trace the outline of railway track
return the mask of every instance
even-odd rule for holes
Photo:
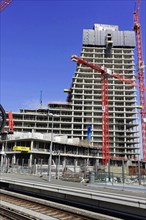
[[[19,219],[24,220],[34,220],[32,219],[36,220],[36,218],[33,218],[23,213],[19,212],[15,210],[13,210],[7,207],[3,206],[1,206],[0,209],[1,216],[0,217],[1,220],[21,220]]]
[[[24,220],[43,220],[47,219],[48,220],[74,220],[72,219],[79,220],[94,220],[92,219],[101,220],[108,220],[114,219],[112,220],[120,219],[118,218],[107,216],[99,213],[93,213],[89,211],[78,209],[80,208],[69,207],[69,206],[56,203],[49,201],[19,194],[10,192],[9,191],[1,190],[0,196],[1,200],[1,214],[11,220],[15,220],[19,219]]]

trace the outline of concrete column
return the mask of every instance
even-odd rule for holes
[[[97,159],[96,158],[95,165],[95,171],[97,174],[99,165],[99,160]]]
[[[29,162],[28,166],[31,167],[32,167],[32,154],[30,154],[29,161]]]
[[[4,159],[4,156],[2,154],[1,157],[1,168],[3,172]]]
[[[89,158],[87,158],[86,166],[87,166],[91,165],[89,163]]]
[[[62,170],[64,170],[66,167],[66,159],[63,160]]]
[[[8,165],[9,167],[8,163],[9,159],[8,161],[8,157],[5,157],[5,171],[7,174],[8,170]]]
[[[30,150],[33,150],[33,140],[31,140],[31,143]]]
[[[9,170],[10,164],[10,158],[8,158],[7,161],[7,167]],[[8,171],[8,170],[7,169],[7,171]]]
[[[36,159],[34,159],[34,169],[33,173],[36,174],[37,172],[37,168]]]
[[[24,165],[24,157],[22,160],[22,169]]]
[[[5,151],[5,147],[3,146],[5,146],[3,141],[2,147],[2,151],[3,153]]]
[[[12,158],[12,164],[16,164],[16,155],[14,154]]]

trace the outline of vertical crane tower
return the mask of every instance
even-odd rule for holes
[[[145,82],[144,76],[145,72],[144,71],[143,51],[142,50],[142,36],[141,32],[140,17],[140,0],[137,0],[137,8],[135,12],[133,13],[134,17],[134,29],[136,36],[137,55],[138,65],[138,79],[140,87],[139,91],[140,95],[140,105],[142,106],[141,113],[141,119],[142,137],[143,155],[143,159],[146,160],[146,96],[144,88],[144,80]]]
[[[4,127],[6,123],[6,114],[4,109],[0,103],[0,135],[2,131],[3,132]],[[9,125],[9,129],[8,133],[13,133],[13,128],[14,124],[13,123],[13,119],[12,112],[10,112],[8,113]],[[3,0],[0,4],[0,12],[1,12],[13,1],[11,0]]]

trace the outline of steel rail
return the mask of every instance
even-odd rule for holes
[[[2,190],[1,195],[1,201],[3,208],[6,204],[7,209],[12,208],[16,211],[17,209],[24,213],[26,212],[30,215],[31,215],[29,219],[46,219],[46,215],[49,219],[49,216],[45,214],[47,214],[51,213],[50,219],[58,219],[60,220],[65,219],[70,219],[87,220],[121,220],[121,218],[112,217],[106,214],[96,213],[78,208],[56,203],[56,202],[47,201],[43,199],[39,199],[31,196],[22,195],[20,194]],[[33,210],[35,210],[34,214],[35,218],[33,218]],[[9,204],[12,200],[13,201],[13,205],[10,203],[10,206]],[[43,213],[43,216],[41,216],[41,213]],[[36,213],[39,212],[39,214]],[[20,206],[18,205],[21,204]]]
[[[28,216],[25,214],[24,216],[24,213],[22,213],[17,210],[13,210],[9,208],[2,205],[0,207],[0,212],[1,216],[6,217],[9,219],[14,220],[21,220],[19,219],[24,220],[36,220],[36,218]]]

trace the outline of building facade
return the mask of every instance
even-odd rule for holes
[[[7,170],[13,167],[14,168],[25,167],[31,168],[35,165],[45,165],[47,172],[48,170],[48,165],[50,154],[52,155],[52,168],[57,166],[58,163],[63,172],[68,166],[73,171],[77,169],[81,171],[84,166],[88,167],[87,171],[92,170],[99,165],[99,160],[97,156],[97,152],[96,147],[90,147],[92,148],[84,147],[79,145],[79,138],[70,139],[65,135],[58,135],[50,133],[44,134],[37,132],[16,132],[12,135],[8,135],[4,140],[0,141],[0,166],[2,171]],[[50,147],[52,141],[52,154],[50,151]]]
[[[13,112],[14,122],[14,127],[15,131],[24,132],[35,132],[48,133],[52,131],[59,135],[66,135],[70,138],[80,138],[80,145],[91,147],[96,147],[97,151],[97,157],[101,159],[102,157],[102,113],[103,109],[102,102],[102,91],[101,74],[94,70],[81,64],[77,64],[75,73],[72,79],[71,87],[64,91],[68,93],[66,102],[52,102],[48,104],[48,109],[39,109],[35,110],[25,109],[20,109],[20,112]],[[112,159],[119,160],[123,159],[128,160],[128,159],[133,160],[138,159],[140,144],[139,137],[140,139],[137,106],[137,100],[136,87],[119,80],[112,77],[108,76],[108,93],[109,115],[110,154]],[[119,31],[118,26],[95,24],[93,29],[83,30],[83,39],[80,57],[88,61],[110,69],[115,73],[120,74],[129,79],[135,80],[134,63],[135,35],[133,31]],[[87,138],[87,131],[90,125],[91,130],[90,139]]]

